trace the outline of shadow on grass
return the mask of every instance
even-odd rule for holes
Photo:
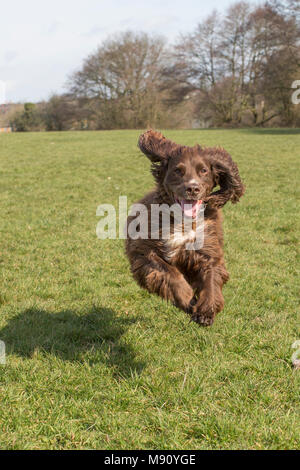
[[[81,314],[68,310],[55,313],[50,313],[44,310],[34,309],[29,309],[10,320],[7,326],[0,330],[0,339],[6,343],[7,354],[11,353],[26,357],[31,357],[38,352],[54,355],[63,360],[91,364],[103,363],[112,368],[115,375],[122,376],[128,376],[133,372],[140,373],[145,365],[135,360],[135,353],[132,347],[124,341],[123,336],[129,326],[135,322],[134,318],[117,316],[115,312],[111,309],[95,307],[85,314]]]

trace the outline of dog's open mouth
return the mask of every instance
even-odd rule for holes
[[[180,204],[184,216],[189,217],[196,218],[198,212],[201,206],[203,201],[201,200],[190,200],[184,199],[180,200],[176,198],[177,203]]]

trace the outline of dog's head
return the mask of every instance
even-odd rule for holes
[[[158,184],[163,186],[171,199],[175,202],[179,202],[183,209],[185,204],[192,205],[193,209],[203,202],[208,204],[212,207],[222,207],[229,199],[235,204],[244,193],[245,189],[243,184],[240,178],[237,166],[232,160],[230,155],[223,148],[201,148],[198,144],[194,147],[189,147],[178,145],[167,139],[161,133],[150,130],[140,136],[139,143],[140,150],[152,161],[152,172]],[[213,189],[218,186],[221,188],[213,193]]]

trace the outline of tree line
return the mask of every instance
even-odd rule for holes
[[[168,45],[164,37],[128,31],[117,35],[104,41],[95,52],[86,58],[81,67],[69,77],[64,94],[54,95],[46,102],[35,105],[27,103],[22,111],[11,117],[11,125],[16,131],[39,130],[100,129],[162,127],[230,127],[253,126],[300,126],[300,107],[292,103],[292,83],[300,78],[300,0],[269,0],[256,7],[245,1],[232,4],[223,14],[214,11],[189,33],[180,36],[174,44]]]

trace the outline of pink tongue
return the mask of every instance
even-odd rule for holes
[[[181,200],[180,203],[182,210],[185,216],[189,217],[196,218],[197,213],[198,209],[202,203],[202,201],[200,200],[196,201],[190,200]]]

